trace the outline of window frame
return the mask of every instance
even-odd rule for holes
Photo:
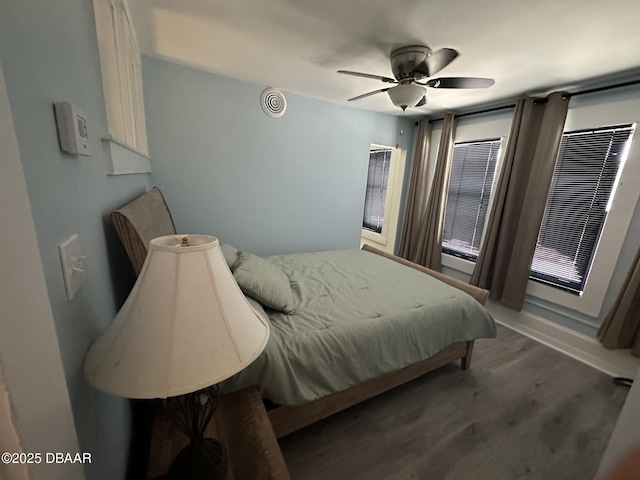
[[[388,197],[389,189],[393,190],[391,170],[394,163],[393,154],[393,149],[390,147],[385,147],[371,146],[369,153],[369,163],[368,167],[371,168],[371,158],[372,154],[380,152],[388,152],[388,163],[386,179],[386,187],[384,203],[382,207],[385,212],[388,205]],[[384,221],[384,214],[383,216],[383,220],[380,231],[375,230],[366,226],[364,220],[364,211],[363,214],[363,221],[362,230],[374,234],[382,235],[383,231],[386,231],[387,222]],[[367,175],[367,191],[369,188],[369,172]],[[365,192],[365,211],[367,204],[367,192]]]
[[[600,227],[596,242],[589,256],[590,261],[584,273],[584,277],[580,283],[572,282],[558,276],[555,276],[550,273],[539,270],[534,271],[532,266],[529,276],[530,280],[542,283],[554,288],[563,290],[574,295],[582,295],[589,279],[598,246],[602,238],[604,227],[611,208],[604,207],[609,210],[605,213],[604,221]],[[598,134],[602,132],[621,130],[630,130],[630,140],[633,141],[635,130],[635,124],[620,124],[602,127],[579,130],[563,131],[563,141],[566,136],[578,136],[588,134]],[[612,183],[611,195],[615,195],[618,186],[624,170],[630,147],[630,142],[626,141],[621,152],[623,156],[620,161],[619,169],[615,172],[615,177]],[[560,160],[561,148],[556,163],[556,170]],[[566,169],[569,170],[575,168],[566,163]],[[539,235],[540,237],[543,228],[543,224],[541,222]],[[612,198],[610,195],[608,205],[609,207],[612,202]],[[552,193],[550,190],[547,202],[548,203]],[[604,164],[600,163],[600,170]],[[602,163],[607,159],[602,158]],[[567,182],[566,176],[563,181]],[[556,174],[554,169],[554,179]],[[578,289],[582,286],[582,290]]]
[[[479,115],[470,116],[462,118],[457,122],[454,141],[459,143],[489,138],[502,138],[503,146],[496,168],[494,182],[496,182],[502,173],[506,148],[506,144],[512,124],[513,112],[510,108],[509,110],[494,111]],[[443,252],[441,256],[442,266],[469,275],[473,273],[476,263],[462,258],[447,254]],[[430,143],[430,171],[429,178],[432,179],[442,129],[441,124],[434,126]],[[486,216],[490,216],[494,197],[490,197],[490,208]]]
[[[536,299],[578,312],[598,319],[626,238],[640,197],[640,191],[633,179],[640,178],[640,135],[637,130],[633,137],[625,164],[619,178],[619,182],[611,203],[611,207],[604,224],[592,263],[589,277],[581,295],[570,292],[530,279],[527,284],[525,301],[546,309],[553,307],[538,303]],[[638,130],[638,122],[633,119],[635,113],[620,112],[613,108],[602,108],[602,98],[579,98],[571,99],[576,105],[572,105],[568,111],[564,129],[566,132],[599,128],[628,123],[633,124]],[[614,92],[611,97],[626,97],[625,92]],[[630,104],[629,112],[633,111]]]
[[[99,55],[100,73],[102,82],[107,124],[107,135],[102,138],[103,146],[110,162],[109,174],[116,175],[121,174],[148,173],[152,170],[148,150],[142,83],[140,52],[127,0],[93,0],[94,14]]]
[[[391,155],[387,186],[387,191],[385,201],[385,221],[383,221],[382,232],[378,233],[361,226],[361,240],[369,240],[375,243],[384,250],[393,252],[398,225],[399,213],[406,160],[406,150],[404,149],[378,144],[371,144],[367,153],[369,154],[374,149],[388,149],[392,151]],[[363,199],[363,211],[364,209],[364,197]]]
[[[494,197],[494,190],[500,171],[501,162],[504,150],[504,138],[500,137],[488,138],[472,140],[458,141],[454,142],[454,151],[451,155],[455,155],[455,147],[465,144],[492,143],[499,142],[500,144],[496,158],[496,163],[489,196],[487,200],[487,210],[485,214],[485,221],[482,230],[482,234],[479,245],[481,247],[484,240],[486,220],[489,217]],[[460,259],[475,265],[477,259],[477,255],[467,254],[442,245],[442,255],[446,255]],[[448,204],[449,185],[447,191],[447,206]],[[446,217],[446,208],[443,216]],[[444,223],[443,225],[443,237],[444,235]]]

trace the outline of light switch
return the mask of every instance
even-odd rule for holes
[[[67,240],[63,243],[59,245],[59,251],[65,284],[68,299],[71,300],[79,289],[84,281],[85,277],[85,256],[82,254],[78,235],[74,234]]]

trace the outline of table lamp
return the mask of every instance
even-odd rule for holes
[[[249,304],[230,272],[216,237],[202,235],[172,235],[153,239],[143,268],[128,298],[106,332],[90,347],[84,362],[84,373],[89,382],[101,390],[123,397],[139,399],[168,398],[169,410],[178,426],[190,438],[190,443],[178,454],[169,471],[170,478],[222,478],[226,465],[221,445],[216,440],[204,438],[204,431],[213,414],[216,402],[215,392],[210,387],[228,378],[248,366],[265,348],[269,335],[269,326]]]

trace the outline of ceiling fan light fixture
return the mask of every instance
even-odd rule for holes
[[[394,105],[403,109],[413,107],[417,105],[426,93],[426,88],[415,84],[401,84],[387,90],[387,92],[391,100]]]

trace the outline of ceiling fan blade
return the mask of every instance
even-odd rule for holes
[[[369,92],[352,98],[348,99],[348,101],[353,101],[357,100],[376,94],[388,91],[390,87],[389,88],[385,88]]]
[[[427,103],[426,96],[427,95],[423,95],[423,96],[419,102],[415,105],[415,107],[419,107],[423,106]]]
[[[338,73],[355,76],[367,78],[380,80],[386,83],[397,83],[396,80],[391,78],[377,75],[358,72],[343,70],[338,70],[337,74]]]
[[[443,48],[426,57],[425,61],[415,67],[415,71],[422,74],[427,77],[430,77],[445,67],[455,59],[459,54],[456,50],[448,48]]]
[[[495,84],[495,79],[474,77],[443,77],[429,80],[425,85],[432,88],[454,88],[458,89],[471,88],[487,88]]]

